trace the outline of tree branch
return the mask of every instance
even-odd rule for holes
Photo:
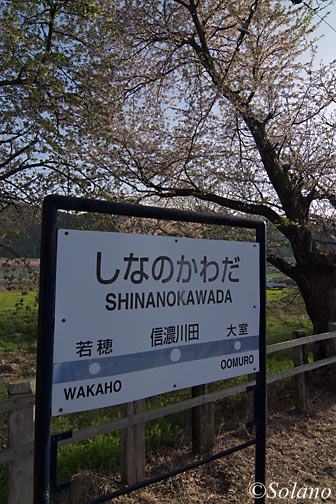
[[[289,263],[283,259],[271,253],[267,254],[267,261],[277,268],[283,273],[291,278],[296,281],[297,275],[295,266]]]
[[[154,190],[156,190],[158,195],[164,197],[188,197],[192,196],[201,200],[215,203],[222,207],[230,208],[230,209],[246,213],[252,215],[258,215],[266,218],[280,229],[283,227],[283,219],[273,209],[261,204],[252,204],[220,196],[213,193],[196,189],[180,188],[169,188],[165,189],[155,185],[156,184],[151,184]]]
[[[37,143],[37,140],[31,142],[10,156],[4,162],[0,163],[0,169],[4,167],[10,163],[12,161],[19,156],[24,153]],[[12,170],[1,176],[0,177],[0,181],[5,179],[14,174],[26,168],[21,168],[21,164],[20,167]]]

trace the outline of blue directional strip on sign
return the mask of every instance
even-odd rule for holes
[[[144,352],[122,355],[64,362],[62,363],[55,363],[53,367],[53,384],[84,380],[101,377],[112,376],[171,365],[175,363],[181,363],[206,359],[214,357],[238,354],[259,350],[259,336],[249,336],[243,338],[203,343],[192,344],[181,346],[170,347]]]

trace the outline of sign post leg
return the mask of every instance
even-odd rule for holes
[[[260,359],[260,369],[256,376],[255,406],[256,424],[256,444],[255,467],[255,482],[261,484],[257,490],[259,496],[266,492],[266,429],[267,405],[266,396],[267,392],[266,377],[266,249],[265,245],[266,239],[265,234],[265,227],[257,229],[256,236],[257,240],[260,244],[260,351],[259,355]],[[255,504],[264,504],[265,500],[265,496],[255,498]]]
[[[57,208],[53,204],[49,204],[49,200],[45,198],[42,213],[41,260],[39,299],[38,339],[37,360],[36,393],[35,435],[34,454],[34,504],[49,504],[50,492],[50,426],[51,404],[53,345],[54,310],[56,244],[56,232]]]

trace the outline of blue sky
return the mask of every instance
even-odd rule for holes
[[[322,22],[317,33],[324,36],[318,41],[318,60],[322,60],[325,64],[332,61],[336,58],[336,5],[330,8],[331,11],[325,22]],[[316,0],[314,3],[317,4]],[[329,23],[330,27],[326,22]]]

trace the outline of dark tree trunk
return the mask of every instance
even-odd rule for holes
[[[313,325],[313,334],[325,333],[329,331],[329,322],[336,322],[336,254],[333,250],[326,253],[322,253],[312,239],[311,233],[307,230],[306,235],[300,235],[295,228],[289,228],[289,232],[286,234],[291,243],[296,261],[294,265],[278,257],[271,254],[269,256],[269,261],[296,282],[304,301],[307,313]],[[314,360],[319,360],[330,356],[329,342],[320,342],[315,344],[313,350]],[[288,229],[284,228],[285,233]]]
[[[309,265],[306,265],[306,272],[297,279],[298,286],[303,297],[307,311],[313,325],[313,334],[326,333],[329,329],[329,322],[336,322],[336,281],[334,271],[329,274],[321,273],[319,275],[317,270],[315,274],[309,273]],[[318,360],[327,357],[329,353],[327,341],[314,344],[314,360]]]

